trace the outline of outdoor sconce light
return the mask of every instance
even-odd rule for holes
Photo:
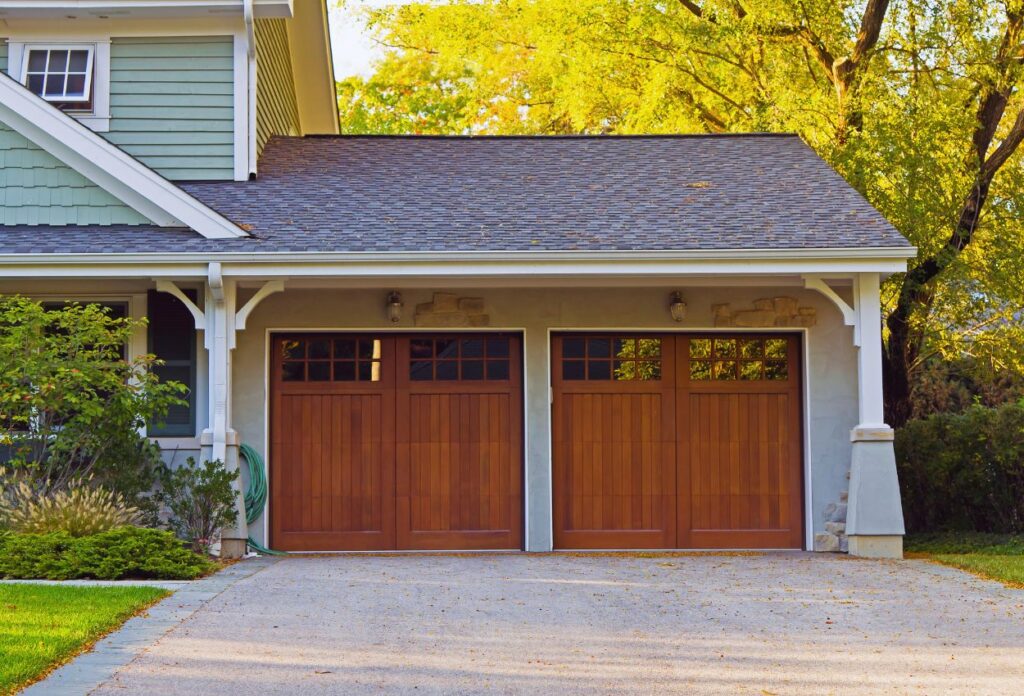
[[[677,291],[670,294],[669,311],[673,320],[677,322],[681,322],[686,318],[687,306],[682,297],[681,293]]]
[[[398,323],[401,318],[402,309],[403,305],[401,295],[398,291],[393,291],[388,294],[386,301],[386,310],[388,319],[392,323]]]

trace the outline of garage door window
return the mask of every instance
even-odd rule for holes
[[[662,367],[662,339],[637,336],[606,337],[594,337],[577,336],[564,338],[562,342],[562,362],[563,380],[610,381],[653,381],[661,379]]]
[[[510,373],[510,349],[509,338],[501,336],[488,337],[478,336],[470,337],[447,336],[430,338],[414,338],[410,340],[410,353],[409,371],[411,381],[508,381]]]
[[[722,338],[702,337],[689,339],[690,379],[694,381],[784,381],[788,379],[788,343],[786,339],[772,338]]]
[[[353,382],[376,382],[381,380],[381,340],[372,338],[346,338],[342,339],[313,338],[309,339],[286,339],[282,341],[282,382]]]

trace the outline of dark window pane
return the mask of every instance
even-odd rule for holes
[[[33,93],[37,95],[42,95],[43,92],[45,76],[40,74],[41,75],[30,75],[28,79],[27,88]]]
[[[323,362],[312,362],[308,363],[308,381],[330,381],[331,364],[325,361]]]
[[[65,72],[67,68],[68,58],[68,50],[54,50],[50,52],[48,66],[48,72]]]
[[[740,341],[740,357],[747,359],[755,359],[761,357],[761,340],[757,339],[745,339]]]
[[[438,361],[436,364],[436,380],[458,380],[458,361]]]
[[[585,362],[581,360],[563,360],[563,380],[581,380],[585,379]]]
[[[461,378],[464,380],[480,380],[484,378],[484,364],[482,360],[466,360],[462,362],[462,371]]]
[[[489,360],[487,363],[487,380],[507,380],[509,377],[509,364],[508,360]]]
[[[161,382],[178,382],[190,387],[191,379],[191,366],[179,366],[161,365],[153,367],[153,372]],[[191,407],[187,404],[171,406],[162,422],[165,426],[191,426]]]
[[[588,357],[593,358],[605,358],[610,357],[611,345],[611,340],[604,338],[592,338],[588,340]]]
[[[282,355],[284,359],[300,359],[305,357],[305,342],[300,340],[287,339],[282,342]]]
[[[82,50],[74,50],[70,52],[70,59],[68,69],[69,72],[76,72],[83,73],[86,71],[88,62],[88,51]]]
[[[631,360],[614,360],[613,379],[616,381],[631,381],[636,379],[636,363]]]
[[[433,341],[429,339],[412,339],[410,342],[410,356],[415,359],[418,358],[429,358],[433,356]]]
[[[148,349],[160,359],[165,361],[190,360],[195,341],[194,331],[186,326],[169,326],[165,328],[160,326],[151,330],[151,343]],[[151,326],[154,326],[155,319],[151,319]]]
[[[710,361],[695,360],[690,362],[690,379],[696,381],[707,381],[711,379],[712,369]]]
[[[85,97],[85,75],[69,75],[67,79],[66,91],[67,97]]]
[[[585,357],[585,339],[581,338],[564,338],[562,344],[562,358],[581,358]]]
[[[635,354],[636,341],[633,339],[614,339],[614,345],[613,349],[615,357],[626,358],[634,356]]]
[[[359,355],[360,359],[379,359],[381,356],[381,341],[378,339],[359,339]]]
[[[368,382],[375,382],[380,380],[380,363],[375,361],[360,361],[358,364],[359,381]]]
[[[433,363],[430,361],[414,361],[410,363],[410,379],[414,381],[429,381],[433,379]]]
[[[769,339],[765,341],[765,356],[769,358],[785,359],[787,352],[787,339]]]
[[[46,84],[44,94],[47,97],[60,97],[64,95],[64,86],[65,76],[61,74],[62,75],[48,75],[46,79]]]
[[[691,339],[689,345],[691,358],[711,358],[711,339]]]
[[[28,70],[34,72],[41,72],[45,71],[47,59],[47,52],[44,50],[32,50],[29,55]]]
[[[755,381],[761,379],[761,375],[762,365],[761,361],[744,361],[740,363],[740,379],[747,381]]]
[[[321,339],[322,340],[311,340],[308,344],[308,357],[312,359],[323,359],[331,357],[330,352],[330,341]]]
[[[494,337],[486,339],[487,351],[487,355],[490,357],[508,357],[510,354],[510,343],[508,338],[500,337]]]
[[[300,362],[284,362],[282,365],[282,381],[304,381],[304,363]]]
[[[347,339],[335,339],[334,344],[334,357],[337,359],[355,359],[355,339],[345,338]]]
[[[765,378],[769,380],[776,380],[783,381],[788,379],[788,366],[786,362],[780,361],[769,361],[765,363]]]
[[[611,361],[600,361],[590,360],[588,363],[588,380],[609,380],[611,377]]]
[[[736,370],[737,366],[736,361],[716,361],[714,364],[714,379],[722,381],[731,381],[736,380]]]
[[[343,362],[334,362],[334,381],[355,381],[355,363],[351,361],[345,361]]]
[[[454,339],[437,339],[435,342],[435,353],[437,358],[454,358],[458,357],[458,341]]]
[[[484,339],[476,338],[471,339],[462,339],[461,352],[461,356],[465,358],[468,357],[483,357],[484,353]]]

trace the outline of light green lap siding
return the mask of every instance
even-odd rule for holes
[[[82,225],[147,224],[151,222],[7,126],[0,124],[0,225]]]
[[[8,66],[8,50],[7,39],[0,37],[0,72],[7,72]]]
[[[300,127],[285,19],[257,19],[255,24],[257,45],[257,154],[261,154],[268,139],[273,135],[299,135]]]
[[[171,180],[220,180],[233,178],[234,117],[233,42],[231,37],[164,38],[113,38],[111,45],[111,114],[110,131],[104,135],[112,142]]]

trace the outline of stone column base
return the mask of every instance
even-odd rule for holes
[[[849,555],[870,558],[880,558],[903,559],[903,537],[899,535],[849,535],[848,540]]]
[[[247,540],[222,537],[220,543],[220,551],[219,556],[223,559],[238,559],[245,556],[247,549]]]

